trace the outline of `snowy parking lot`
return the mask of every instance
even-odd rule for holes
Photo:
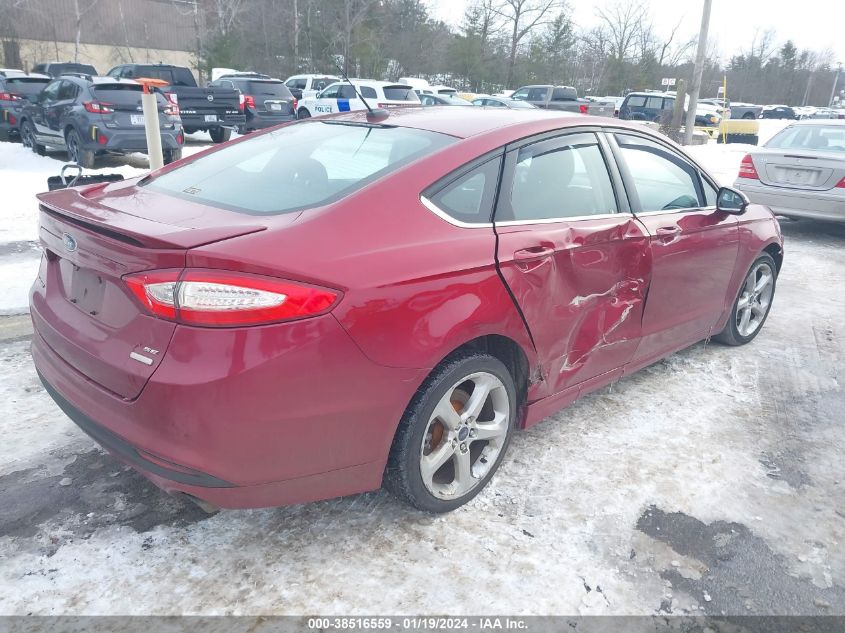
[[[0,143],[0,184],[4,192],[5,221],[0,228],[0,371],[0,575],[0,614],[367,614],[845,614],[845,324],[845,298],[839,290],[845,277],[845,226],[783,221],[786,257],[771,316],[758,339],[740,349],[702,342],[586,398],[515,437],[501,470],[475,500],[451,514],[431,517],[408,508],[383,491],[287,508],[209,514],[168,496],[107,455],[60,412],[41,387],[29,355],[30,328],[25,313],[26,291],[37,269],[37,207],[32,197],[62,165],[55,159],[36,156],[15,143]],[[710,144],[690,150],[725,183],[731,182],[747,147]],[[104,169],[129,175],[143,171],[144,158],[132,158]]]

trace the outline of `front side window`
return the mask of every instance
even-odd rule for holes
[[[528,100],[529,90],[528,88],[523,88],[518,90],[512,94],[511,98],[515,100]]]
[[[570,135],[532,144],[521,148],[518,152],[513,170],[510,195],[505,197],[496,217],[497,221],[523,221],[557,219],[613,213],[617,211],[615,196],[607,166],[595,135],[590,133]]]
[[[334,99],[338,98],[339,92],[342,84],[336,84],[326,88],[323,92],[318,95],[318,98],[325,99]]]
[[[628,98],[627,107],[640,107],[644,106],[646,102],[646,98],[643,96],[633,96]]]
[[[501,157],[497,157],[478,166],[449,183],[441,189],[432,194],[430,199],[439,209],[460,222],[472,224],[485,224],[491,221],[493,207],[500,171]]]
[[[698,187],[699,177],[696,169],[679,155],[662,145],[644,138],[625,134],[617,134],[615,137],[630,175],[643,212],[665,211],[697,208],[701,206]]]
[[[421,157],[429,155],[455,142],[454,137],[433,132],[408,128],[389,128],[329,121],[316,121],[307,125],[290,126],[222,148],[168,172],[152,178],[143,186],[176,197],[251,215],[276,215],[328,204]]]
[[[52,101],[56,100],[59,92],[61,81],[56,80],[48,84],[44,89],[38,96],[38,102],[45,102]]]
[[[58,100],[73,100],[76,96],[78,92],[77,86],[70,82],[66,81],[62,81],[59,88],[58,95]]]

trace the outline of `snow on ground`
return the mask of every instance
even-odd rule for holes
[[[52,152],[46,156],[39,156],[19,143],[1,142],[0,147],[0,189],[3,193],[4,207],[4,217],[0,227],[0,280],[4,280],[0,288],[0,314],[13,314],[26,312],[28,290],[37,273],[40,251],[37,247],[38,233],[38,205],[35,195],[47,190],[47,177],[57,176],[66,160],[66,154],[62,152]],[[85,174],[117,173],[127,178],[138,177],[149,170],[147,155],[137,153],[127,156],[110,156],[99,159],[97,169],[85,170]],[[204,131],[188,136],[188,141],[183,150],[183,156],[188,156],[204,149],[212,143]]]
[[[830,289],[830,280],[845,278],[845,227],[785,221],[786,261],[771,316],[759,338],[741,349],[700,343],[580,401],[515,437],[505,462],[490,485],[473,502],[451,514],[435,517],[413,511],[382,492],[280,509],[223,512],[210,516],[167,496],[105,454],[58,410],[43,390],[32,366],[25,338],[0,343],[0,475],[0,614],[346,614],[350,613],[429,614],[696,614],[845,614],[845,461],[843,370],[845,363],[844,298]],[[695,149],[731,180],[739,147],[712,145]]]

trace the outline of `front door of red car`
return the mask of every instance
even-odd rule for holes
[[[542,398],[622,367],[632,358],[639,340],[644,296],[648,284],[650,267],[648,237],[627,208],[616,168],[608,168],[609,149],[594,132],[577,132],[527,143],[508,151],[495,216],[495,230],[498,236],[497,259],[501,273],[525,319],[540,359],[543,381],[532,396]]]
[[[734,271],[738,249],[738,228],[736,216],[717,211],[715,207],[716,190],[689,161],[669,146],[634,134],[616,133],[612,138],[635,214],[650,234],[653,269],[643,320],[643,338],[635,358],[635,364],[644,364],[707,337],[724,311],[729,283]]]

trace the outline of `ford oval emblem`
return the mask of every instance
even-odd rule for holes
[[[63,233],[62,238],[65,249],[69,252],[73,252],[77,250],[77,243],[75,239],[70,235],[66,233]]]
[[[214,100],[214,96],[211,94],[210,93],[207,97],[207,100],[210,102]]]

